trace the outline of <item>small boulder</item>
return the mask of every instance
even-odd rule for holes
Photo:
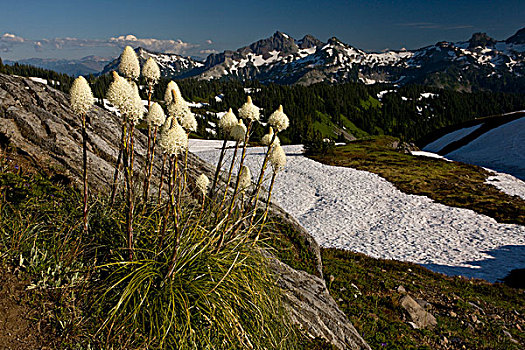
[[[419,328],[433,327],[433,326],[437,325],[437,321],[435,317],[418,304],[413,298],[408,295],[404,295],[400,301],[402,307],[407,311],[416,327]]]

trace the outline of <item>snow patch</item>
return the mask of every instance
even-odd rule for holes
[[[459,140],[467,136],[479,128],[483,124],[479,124],[471,127],[463,128],[447,134],[423,147],[423,150],[436,153],[442,149],[446,146],[451,143]]]
[[[279,205],[302,224],[322,247],[332,247],[360,252],[376,258],[394,259],[419,263],[437,272],[485,279],[492,282],[507,275],[510,270],[525,267],[525,257],[521,252],[525,242],[525,227],[511,224],[499,224],[493,219],[470,210],[445,206],[426,197],[404,194],[384,179],[374,174],[349,168],[330,166],[315,162],[302,155],[302,145],[284,146],[287,156],[287,166],[277,178],[272,196]],[[205,141],[192,140],[190,150],[212,164],[216,164],[220,151],[220,140],[216,140],[212,150],[207,149]],[[245,162],[254,174],[258,174],[264,155],[264,148],[249,148]],[[226,156],[231,158],[232,152],[228,151]]]

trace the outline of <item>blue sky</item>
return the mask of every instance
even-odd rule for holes
[[[191,0],[187,1],[164,1],[148,0],[111,1],[107,0],[87,1],[24,0],[20,1],[0,0],[0,56],[4,59],[15,59],[33,57],[78,58],[88,55],[116,56],[124,45],[133,43],[159,50],[204,57],[210,52],[237,48],[271,35],[278,29],[296,38],[311,34],[324,41],[334,35],[344,42],[368,51],[380,51],[384,49],[419,48],[442,40],[453,41],[467,40],[474,32],[485,32],[497,39],[505,39],[525,25],[525,0],[495,1],[473,0],[411,1],[350,1],[274,0],[243,2],[226,0],[220,1]],[[130,34],[137,38],[124,38]]]

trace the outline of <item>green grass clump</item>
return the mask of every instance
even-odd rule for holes
[[[323,273],[331,294],[359,332],[373,349],[521,349],[525,341],[525,337],[522,331],[525,320],[525,291],[511,288],[503,284],[492,284],[482,280],[467,279],[462,277],[449,277],[429,270],[419,265],[391,260],[375,259],[362,254],[336,249],[322,249]],[[412,320],[400,304],[399,300],[404,294],[397,290],[399,286],[403,286],[411,297],[429,302],[428,311],[436,317],[438,324],[434,329],[414,329],[407,323]],[[512,341],[505,332],[512,336]]]
[[[141,330],[132,342],[146,347],[187,349],[202,348],[293,348],[291,341],[292,331],[285,323],[286,319],[274,281],[266,266],[266,262],[258,248],[253,246],[243,230],[228,239],[221,249],[217,249],[220,232],[199,224],[190,212],[183,219],[189,229],[181,236],[178,258],[174,268],[173,278],[166,278],[171,262],[171,243],[156,250],[151,232],[155,232],[153,227],[140,231],[140,241],[136,241],[136,255],[134,261],[126,261],[124,256],[117,258],[115,262],[105,264],[102,269],[107,271],[108,277],[101,286],[105,289],[100,306],[103,310],[111,310],[104,326],[115,340],[128,329]],[[174,242],[174,230],[170,230],[165,242]]]
[[[51,325],[55,341],[51,348],[81,348],[222,349],[242,348],[265,349],[281,349],[308,348],[314,342],[298,336],[299,332],[288,322],[275,281],[277,277],[269,272],[263,252],[266,244],[254,243],[253,230],[258,228],[241,225],[242,219],[233,214],[234,222],[217,225],[217,219],[212,211],[201,212],[201,205],[189,195],[183,197],[181,207],[179,248],[172,275],[167,277],[173,262],[173,249],[176,239],[175,223],[170,218],[164,239],[160,241],[158,232],[163,220],[166,204],[139,206],[134,219],[135,248],[133,261],[128,259],[125,199],[118,196],[114,207],[110,207],[105,196],[93,195],[90,201],[89,235],[83,235],[81,194],[71,186],[59,183],[38,172],[24,172],[11,166],[2,166],[0,176],[0,255],[2,263],[17,268],[29,282],[27,298],[41,306],[41,318]],[[220,249],[217,244],[222,231],[226,238]]]
[[[525,201],[519,197],[507,195],[495,187],[486,183],[489,172],[477,166],[456,162],[449,162],[444,160],[425,157],[418,157],[396,151],[392,145],[399,140],[388,136],[378,136],[352,142],[344,146],[338,146],[331,153],[311,155],[313,159],[329,165],[344,166],[372,172],[381,176],[406,193],[426,196],[445,205],[471,209],[477,212],[494,218],[499,222],[525,225]]]

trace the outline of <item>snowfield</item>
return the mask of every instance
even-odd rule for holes
[[[454,151],[447,154],[446,157],[450,159],[478,165],[511,174],[521,179],[525,179],[525,117],[507,123],[491,130],[485,133],[466,145]]]
[[[467,136],[483,125],[481,124],[477,125],[471,127],[463,128],[447,134],[425,146],[422,150],[437,153],[446,146],[451,143],[459,140]]]
[[[278,175],[274,189],[273,200],[303,225],[322,247],[332,247],[360,252],[373,257],[415,262],[438,272],[480,278],[493,282],[506,276],[510,270],[525,267],[525,227],[511,224],[499,224],[493,219],[470,210],[451,207],[436,203],[427,197],[404,194],[384,179],[374,174],[349,168],[324,165],[302,156],[302,146],[284,146],[288,158],[287,167]],[[214,164],[218,158],[222,141],[191,140],[190,149],[203,159]],[[264,148],[250,148],[246,160],[253,174],[257,174],[264,155]],[[232,151],[227,155],[231,157]]]

